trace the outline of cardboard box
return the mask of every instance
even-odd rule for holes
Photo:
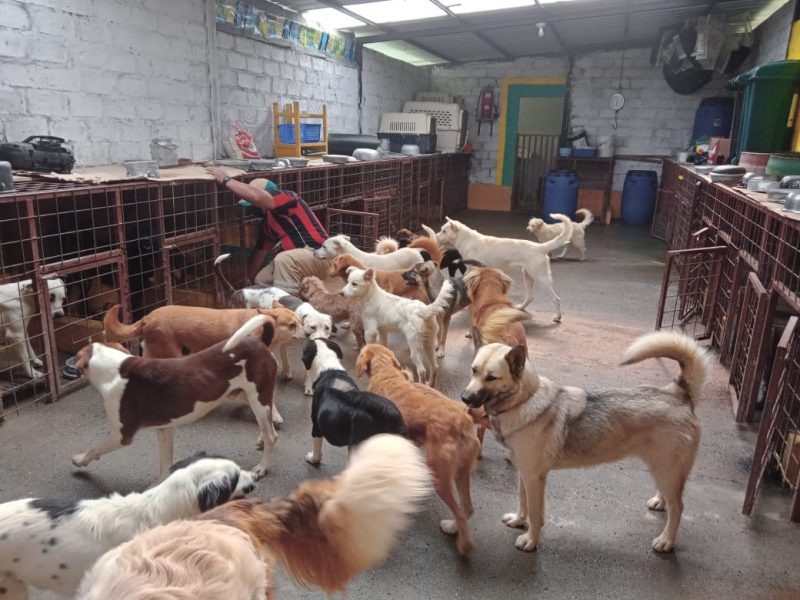
[[[730,159],[731,149],[731,139],[729,138],[711,137],[709,143],[709,155],[714,151],[715,145],[717,148],[717,156],[725,156],[726,162]]]

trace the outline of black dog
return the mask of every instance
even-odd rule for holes
[[[342,350],[337,344],[327,339],[307,340],[303,353],[303,363],[314,379],[312,409],[312,432],[313,450],[304,457],[311,465],[318,465],[322,458],[321,451],[323,438],[335,447],[355,446],[374,435],[386,432],[406,436],[406,426],[401,414],[395,405],[387,399],[372,393],[360,390],[341,364]]]

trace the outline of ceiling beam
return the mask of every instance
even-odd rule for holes
[[[542,14],[542,22],[546,23],[549,29],[551,30],[554,37],[562,49],[566,54],[570,54],[570,50],[569,48],[560,34],[555,24],[549,21],[546,10],[542,6],[539,0],[534,0],[536,6]]]
[[[452,12],[449,7],[446,6],[438,0],[428,0],[433,4],[445,12],[447,15],[456,20],[456,22],[467,28],[475,36],[506,59],[512,59],[511,55],[503,48],[498,45],[481,31],[471,25],[458,15]]]

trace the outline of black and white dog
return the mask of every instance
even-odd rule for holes
[[[390,400],[372,393],[360,390],[341,364],[342,350],[335,342],[325,339],[311,339],[306,342],[303,354],[303,364],[313,379],[312,422],[312,434],[313,450],[305,455],[305,460],[313,465],[319,465],[322,459],[322,444],[323,438],[335,447],[356,446],[371,436],[382,433],[406,435],[406,426],[401,414],[397,408]]]
[[[142,493],[132,493],[125,496],[114,494],[104,498],[77,501],[30,498],[0,504],[0,597],[4,600],[23,600],[28,598],[28,586],[50,590],[73,597],[84,574],[103,553],[135,537],[138,531],[177,520],[189,518],[222,504],[230,499],[243,497],[255,488],[255,476],[230,460],[199,453],[172,466],[170,475],[160,484]]]

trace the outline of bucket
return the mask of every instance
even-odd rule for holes
[[[574,220],[577,203],[579,183],[577,174],[571,171],[562,170],[549,173],[545,183],[543,206],[543,219],[549,223],[557,222],[550,217],[551,212],[565,214]]]
[[[178,145],[170,138],[155,138],[151,140],[150,148],[152,159],[157,162],[159,166],[170,166],[177,165],[178,161],[177,152]]]

